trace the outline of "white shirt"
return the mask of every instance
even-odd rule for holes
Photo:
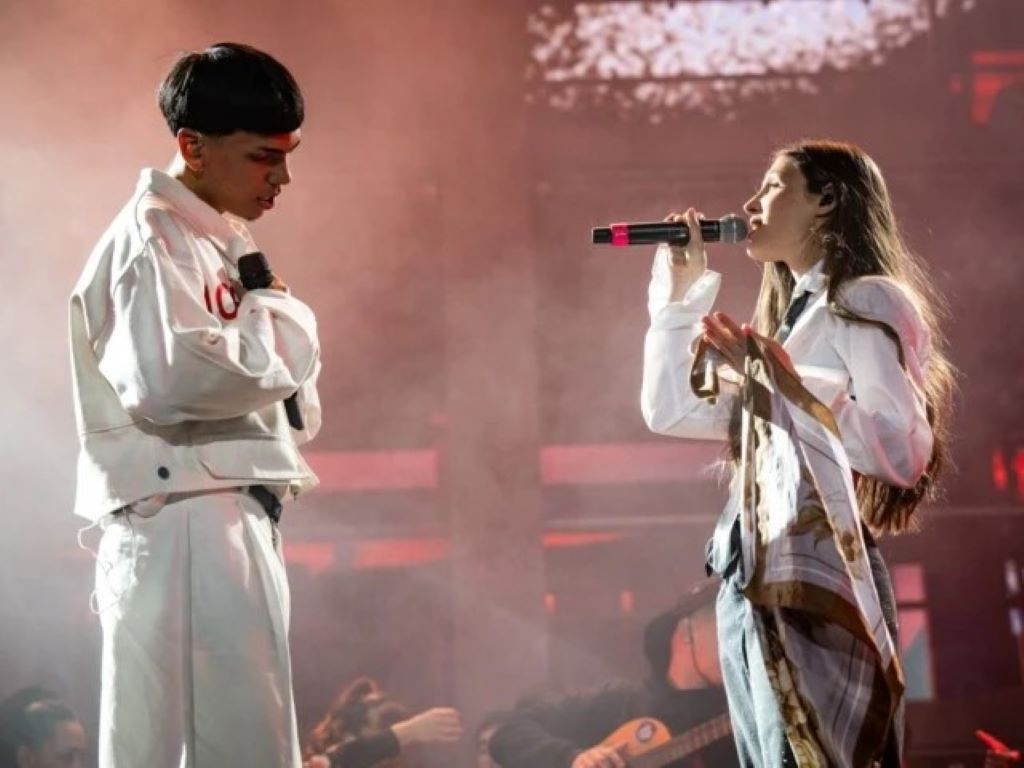
[[[910,297],[893,281],[879,276],[853,279],[841,289],[841,302],[858,315],[888,324],[899,335],[905,358],[905,370],[900,364],[895,344],[878,327],[842,320],[827,309],[827,281],[820,262],[797,281],[793,296],[806,289],[813,293],[784,344],[806,388],[833,411],[853,470],[901,487],[913,487],[926,468],[932,449],[933,436],[925,412],[924,373],[930,349],[929,333]],[[711,311],[721,283],[721,274],[708,270],[693,283],[680,301],[669,302],[672,283],[669,249],[663,247],[655,256],[649,293],[650,327],[646,335],[641,406],[645,420],[651,431],[676,437],[727,440],[736,387],[723,380],[723,394],[713,406],[697,398],[690,387],[690,371],[700,318]]]
[[[295,448],[318,432],[321,412],[314,383],[320,367],[316,320],[310,308],[287,293],[271,290],[238,291],[236,260],[257,248],[241,220],[220,215],[176,179],[149,168],[142,173],[136,192],[94,248],[70,299],[70,330],[76,414],[82,448],[79,459],[76,513],[94,519],[138,500],[162,494],[262,483],[286,487],[296,493],[315,484],[316,479]],[[297,391],[307,428],[300,434],[290,430],[281,401]]]

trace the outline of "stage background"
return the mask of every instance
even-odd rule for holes
[[[66,300],[91,246],[131,193],[141,167],[168,165],[174,146],[155,106],[154,90],[177,53],[221,40],[248,41],[289,65],[304,89],[309,112],[290,187],[253,231],[283,277],[319,313],[323,351],[324,431],[310,449],[323,486],[288,509],[283,525],[293,594],[292,640],[300,724],[310,727],[345,680],[368,673],[413,708],[454,703],[471,728],[483,712],[542,688],[575,689],[644,673],[639,640],[644,622],[703,580],[702,552],[725,493],[709,467],[720,449],[658,438],[645,431],[637,406],[650,251],[594,248],[588,230],[615,220],[650,220],[693,204],[712,216],[738,210],[758,182],[774,147],[807,135],[858,141],[883,167],[910,244],[928,262],[929,276],[949,299],[948,341],[962,378],[947,498],[924,514],[924,532],[882,543],[897,576],[912,689],[913,765],[981,764],[977,756],[943,757],[971,747],[976,726],[1024,745],[1019,639],[1010,632],[1024,560],[1024,352],[1020,295],[1024,279],[1024,12],[1015,0],[551,3],[454,0],[370,2],[26,2],[0,2],[0,252],[7,286],[0,310],[7,344],[0,404],[4,533],[0,538],[0,695],[39,682],[67,696],[94,737],[99,668],[99,622],[89,609],[93,560],[75,541],[83,522],[71,517],[76,449],[66,341]],[[760,277],[741,249],[716,247],[710,257],[725,278],[720,307],[741,317],[749,313]],[[81,535],[95,549],[98,530]]]

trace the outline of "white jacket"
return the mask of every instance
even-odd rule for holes
[[[93,250],[70,300],[70,337],[77,425],[81,442],[74,513],[93,520],[125,505],[164,494],[264,483],[297,494],[317,483],[296,447],[320,430],[320,406],[314,383],[320,368],[316,320],[308,306],[282,291],[251,290],[238,299],[236,260],[256,249],[242,221],[219,214],[178,181],[160,171],[144,169],[135,193]],[[301,434],[290,429],[281,400],[298,391],[306,427]]]
[[[879,328],[840,319],[827,308],[827,281],[820,262],[799,279],[792,295],[808,290],[813,294],[784,344],[805,387],[833,411],[853,470],[901,487],[913,487],[925,470],[933,445],[933,435],[927,419],[924,394],[924,378],[931,347],[928,330],[911,299],[895,282],[883,277],[860,277],[844,285],[841,297],[847,307],[863,317],[885,322],[899,334],[906,368],[900,365],[896,345]],[[700,318],[712,310],[721,282],[721,274],[708,270],[692,284],[681,301],[671,302],[670,252],[664,247],[655,256],[649,293],[651,324],[646,336],[641,406],[646,423],[653,432],[679,437],[715,440],[726,440],[736,387],[723,380],[722,395],[714,406],[694,396],[689,379]]]

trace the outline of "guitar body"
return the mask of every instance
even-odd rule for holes
[[[727,712],[698,725],[677,736],[673,736],[665,724],[655,718],[640,718],[632,720],[619,727],[603,741],[602,745],[617,750],[630,768],[663,768],[676,761],[692,755],[712,743],[731,734],[731,724]]]
[[[639,718],[630,721],[619,727],[603,741],[601,745],[618,750],[624,757],[634,757],[642,754],[656,747],[669,742],[672,738],[670,731],[661,721],[651,718]]]

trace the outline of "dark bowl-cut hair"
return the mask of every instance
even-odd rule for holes
[[[180,57],[162,82],[158,92],[158,102],[171,133],[175,136],[182,127],[210,135],[221,136],[241,131],[265,135],[288,133],[299,128],[304,120],[304,102],[298,85],[291,73],[273,57],[248,45],[227,42],[216,44],[202,51],[188,53]]]

